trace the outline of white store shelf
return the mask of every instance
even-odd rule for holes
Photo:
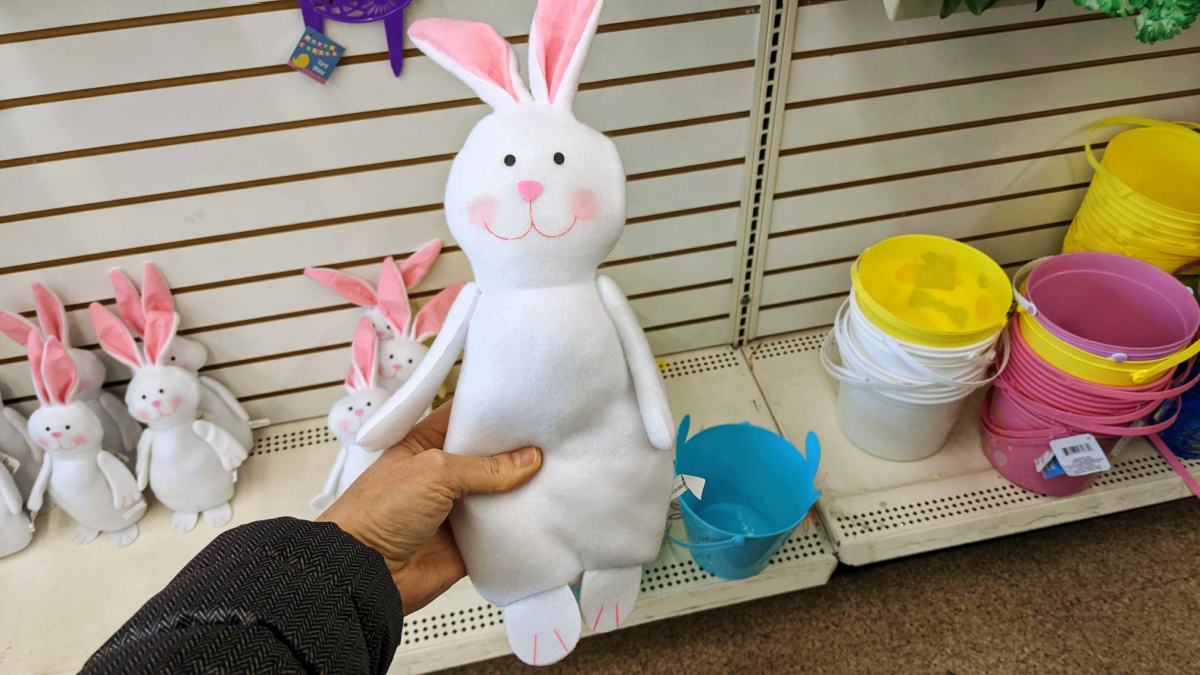
[[[141,537],[128,549],[116,549],[103,537],[81,548],[68,541],[74,524],[57,508],[39,519],[35,541],[24,551],[0,560],[0,592],[4,609],[0,614],[0,673],[75,673],[90,654],[220,532],[201,522],[193,532],[182,536],[169,530],[169,511],[155,503],[140,524]],[[641,596],[628,625],[660,619],[823,584],[836,566],[831,546],[812,513],[764,573],[748,580],[732,582],[712,578],[697,568],[689,556],[666,544],[656,561],[645,568]],[[338,449],[319,419],[260,429],[254,453],[240,471],[232,527],[250,521],[281,516],[312,518],[306,502],[317,492]],[[406,618],[404,635],[392,673],[426,672],[509,653],[500,610],[485,602],[466,580],[426,608]],[[691,414],[693,434],[706,426],[743,420],[774,429],[766,404],[741,353],[726,346],[667,357],[666,384],[675,415]]]
[[[818,350],[826,330],[815,330],[757,341],[743,348],[779,427],[789,439],[801,439],[810,428],[817,431],[824,449],[816,483],[823,491],[817,507],[842,563],[860,565],[1094,517],[1191,496],[1184,484],[1146,440],[1133,440],[1112,462],[1113,469],[1103,475],[1092,488],[1076,495],[1054,498],[1035,494],[1011,484],[992,468],[981,450],[978,394],[967,403],[946,445],[935,456],[916,462],[894,462],[876,458],[853,445],[840,431],[835,414],[837,383],[824,373]],[[1187,461],[1191,473],[1200,476],[1200,461]]]

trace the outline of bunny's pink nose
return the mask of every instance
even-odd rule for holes
[[[52,432],[52,437],[56,439],[61,437],[62,436],[62,432]]]
[[[527,201],[532,202],[539,195],[543,188],[543,184],[536,181],[527,180],[525,181],[520,181],[517,185],[520,195]]]
[[[161,400],[157,400],[152,402],[152,405],[157,408],[161,406]]]
[[[364,415],[364,410],[362,409],[357,409],[356,411],[355,409],[355,414],[360,417]]]

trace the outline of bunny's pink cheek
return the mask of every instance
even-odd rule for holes
[[[351,425],[350,421],[345,419],[340,419],[337,424],[338,429],[345,432],[349,432],[351,429]]]
[[[150,415],[148,411],[142,410],[137,413],[136,415],[139,419],[144,420],[150,420]]]
[[[43,447],[49,447],[49,439],[44,438],[40,438],[36,440],[38,444]]]
[[[468,219],[473,225],[482,226],[495,222],[499,209],[498,201],[490,197],[479,197],[468,204],[467,211]]]
[[[587,222],[592,220],[596,217],[598,210],[598,202],[594,192],[587,189],[581,189],[573,192],[571,196],[571,207],[573,217],[581,221]]]
[[[87,441],[87,437],[83,435],[77,435],[73,440],[74,444],[77,446],[85,444]]]
[[[171,398],[171,402],[173,407],[179,407],[184,399],[180,396],[175,396]]]

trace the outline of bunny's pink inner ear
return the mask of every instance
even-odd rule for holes
[[[400,273],[406,288],[411,289],[427,274],[442,249],[442,241],[436,240],[409,256],[400,266]]]
[[[303,272],[343,298],[359,306],[370,307],[378,305],[375,290],[366,282],[351,275],[335,270],[323,268],[307,268]]]
[[[88,307],[91,321],[101,347],[109,354],[133,369],[139,368],[143,365],[140,353],[131,335],[124,325],[104,307],[98,303],[93,303]]]
[[[412,331],[414,340],[420,342],[438,333],[459,293],[465,284],[458,283],[445,289],[438,294],[417,313]]]
[[[357,372],[361,376],[363,388],[370,388],[375,386],[375,382],[377,351],[377,338],[375,329],[370,320],[364,317],[360,321],[357,327],[352,347],[354,368],[353,372]]]
[[[404,282],[391,257],[384,260],[381,270],[378,294],[378,307],[381,313],[391,326],[397,335],[404,335],[408,329],[411,312],[407,292]]]
[[[535,100],[546,102],[569,109],[579,84],[582,68],[595,33],[603,0],[539,0],[530,34],[529,49],[531,87]]]
[[[162,312],[156,311],[147,313],[146,318],[146,328],[143,338],[146,361],[151,364],[158,364],[160,358],[169,348],[170,344],[174,337],[179,324],[179,315],[173,312]]]
[[[115,268],[110,271],[110,278],[112,282],[117,306],[121,318],[134,333],[140,336],[145,331],[145,319],[142,307],[142,300],[138,291],[131,280],[119,269]]]
[[[173,302],[170,290],[157,268],[151,263],[146,263],[144,269],[142,289],[144,313],[148,314],[152,312],[174,312]]]
[[[55,337],[65,345],[69,347],[70,343],[68,339],[65,310],[58,298],[38,283],[32,285],[38,319],[44,333],[48,337]]]
[[[42,367],[44,359],[44,344],[36,331],[30,331],[25,342],[30,365],[32,379],[38,399],[44,403],[49,403],[50,400],[43,377]]]
[[[507,42],[490,25],[473,21],[439,18],[428,18],[416,21],[409,27],[408,35],[415,45],[435,62],[465,83],[487,104],[497,110],[532,99],[520,78],[515,53]]]
[[[10,339],[21,345],[27,345],[30,334],[39,335],[40,331],[35,325],[19,315],[0,310],[0,331]]]
[[[50,401],[57,404],[64,404],[72,401],[77,385],[77,371],[75,365],[63,344],[52,336],[47,338],[44,350],[44,357],[41,366],[43,381]]]

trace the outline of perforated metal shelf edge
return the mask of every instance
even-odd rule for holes
[[[817,507],[842,563],[860,565],[1098,516],[1191,496],[1184,484],[1147,441],[1133,441],[1112,461],[1113,467],[1093,487],[1077,495],[1055,498],[1035,494],[1009,483],[991,467],[980,447],[979,395],[968,401],[946,445],[935,456],[916,462],[893,462],[876,458],[855,447],[840,431],[835,417],[836,383],[823,372],[818,351],[826,330],[814,330],[756,341],[742,348],[780,429],[791,439],[801,438],[810,429],[817,431],[823,444],[822,465],[816,480],[823,493]],[[1200,462],[1188,461],[1192,474],[1200,476]]]

